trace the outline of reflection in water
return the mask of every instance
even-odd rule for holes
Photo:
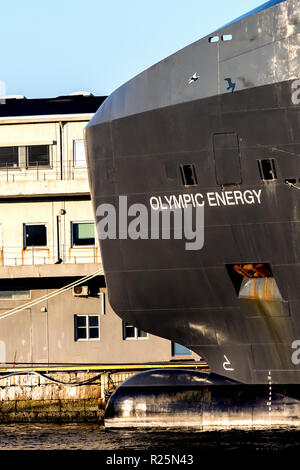
[[[1,424],[0,429],[0,450],[7,450],[125,450],[157,450],[176,449],[176,452],[197,452],[216,449],[230,451],[243,450],[294,450],[300,446],[300,431],[296,429],[290,429],[282,428],[274,430],[204,432],[195,430],[177,430],[173,429],[167,430],[106,430],[102,427],[94,424],[89,425],[77,424],[64,425],[48,424]]]

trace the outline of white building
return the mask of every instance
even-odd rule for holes
[[[90,198],[83,141],[83,129],[104,99],[90,94],[81,94],[48,99],[32,99],[20,98],[8,99],[0,107],[0,360],[8,364],[81,364],[168,361],[175,357],[192,359],[197,357],[170,345],[170,341],[146,334],[123,322],[111,309],[107,300],[105,285],[104,275],[97,275],[75,293],[74,289],[25,309],[1,320],[1,314],[54,291],[86,275],[92,274],[101,268],[101,256],[95,235],[93,216]]]

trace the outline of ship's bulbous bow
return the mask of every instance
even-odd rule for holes
[[[213,430],[237,428],[250,429],[281,426],[300,426],[299,386],[287,386],[278,385],[273,387],[271,395],[268,385],[247,385],[232,381],[218,375],[182,369],[168,371],[159,369],[138,374],[129,379],[121,385],[111,397],[105,410],[105,427],[112,428],[150,427],[196,428],[200,430]]]

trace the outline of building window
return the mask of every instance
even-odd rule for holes
[[[29,299],[31,298],[30,291],[31,290],[4,290],[0,291],[0,300],[22,300]]]
[[[0,168],[18,168],[19,166],[18,151],[18,147],[0,147]]]
[[[124,321],[123,322],[123,340],[132,339],[148,339],[148,334],[142,330],[135,327]]]
[[[74,140],[73,143],[73,159],[74,167],[86,167],[86,160],[84,144],[83,140]]]
[[[172,342],[172,356],[191,356],[192,354],[191,350],[186,347],[179,344],[175,342]]]
[[[27,146],[27,167],[33,167],[50,166],[50,146],[48,145],[33,145],[31,146]]]
[[[101,314],[104,315],[106,314],[106,308],[105,293],[101,292],[99,294],[101,309]]]
[[[29,146],[22,146],[0,147],[0,168],[27,168],[46,167],[50,166],[50,145],[33,145]]]
[[[73,221],[71,225],[72,239],[72,247],[83,246],[95,246],[95,234],[94,223],[92,222],[79,222],[75,223]]]
[[[100,339],[100,335],[99,316],[97,315],[74,315],[74,335],[75,341],[79,341],[98,340]]]
[[[30,247],[41,246],[47,246],[47,229],[46,225],[42,224],[24,224],[24,248]]]

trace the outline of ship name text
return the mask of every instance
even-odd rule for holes
[[[182,209],[189,207],[187,206],[198,207],[203,207],[207,205],[211,207],[225,206],[248,205],[261,204],[262,190],[248,190],[242,191],[236,190],[234,191],[208,192],[204,194],[200,193],[193,194],[191,193],[181,194],[183,195],[154,196],[150,198],[150,205],[153,210]]]

